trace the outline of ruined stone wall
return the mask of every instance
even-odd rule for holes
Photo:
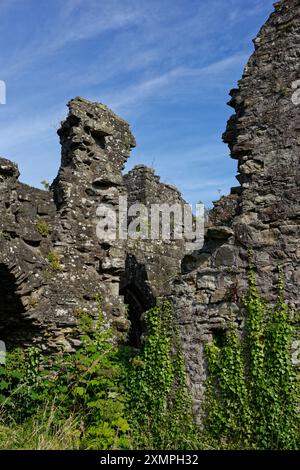
[[[55,216],[55,207],[50,193],[33,188],[18,182],[19,172],[16,165],[9,161],[1,158],[0,163],[0,295],[0,337],[6,340],[8,346],[18,343],[31,342],[33,336],[39,333],[40,324],[39,317],[47,317],[47,312],[49,300],[45,296],[46,292],[44,287],[47,268],[46,257],[52,246],[50,237],[44,237],[38,232],[39,223],[50,227],[50,220]],[[35,308],[38,301],[39,309]]]
[[[121,278],[120,290],[124,297],[124,301],[127,306],[129,317],[132,327],[130,340],[133,345],[139,346],[141,337],[143,333],[142,314],[156,304],[157,299],[170,294],[173,279],[181,273],[181,261],[186,252],[186,245],[184,239],[174,239],[174,233],[170,229],[170,239],[162,239],[162,223],[159,224],[160,234],[158,239],[151,238],[153,206],[167,204],[170,209],[176,205],[181,208],[186,204],[178,190],[172,186],[161,182],[159,177],[155,175],[154,170],[143,165],[138,165],[124,177],[124,182],[127,189],[128,203],[128,209],[136,204],[141,204],[147,209],[146,232],[136,239],[129,238],[126,242],[126,263],[125,270]],[[170,211],[170,217],[167,216],[171,226],[172,214]],[[128,216],[129,225],[133,217]]]
[[[129,324],[126,318],[123,297],[119,295],[120,274],[125,270],[126,252],[121,242],[105,243],[97,238],[96,229],[97,221],[96,212],[99,204],[118,205],[118,197],[126,191],[122,177],[123,166],[135,142],[130,132],[128,124],[103,105],[77,98],[69,103],[69,114],[59,131],[62,147],[62,163],[57,177],[53,183],[50,191],[43,191],[32,188],[18,182],[19,173],[16,165],[4,159],[0,160],[0,276],[1,286],[0,299],[0,336],[8,345],[23,344],[34,341],[46,348],[61,347],[71,351],[78,343],[78,331],[81,315],[85,312],[96,318],[99,312],[99,298],[105,311],[112,320],[117,331],[126,332]]]
[[[299,309],[299,291],[300,269],[299,265],[300,167],[300,136],[299,105],[294,105],[295,81],[300,79],[299,65],[300,61],[300,1],[286,0],[275,5],[276,10],[262,29],[254,42],[255,50],[246,67],[238,88],[231,91],[230,105],[236,112],[229,121],[224,137],[230,148],[232,158],[237,159],[239,188],[233,188],[232,194],[219,200],[212,212],[203,250],[183,259],[183,275],[174,282],[173,298],[176,306],[176,314],[180,324],[190,382],[197,407],[201,405],[205,375],[205,364],[202,346],[214,335],[219,335],[233,317],[237,322],[241,321],[241,307],[239,299],[247,289],[247,270],[249,259],[249,250],[253,250],[253,262],[256,268],[259,291],[269,302],[274,302],[277,294],[278,266],[282,266],[287,301],[290,306]]]
[[[58,132],[62,147],[61,167],[49,191],[38,190],[18,182],[19,173],[16,164],[4,159],[0,159],[0,281],[0,337],[10,346],[36,343],[45,348],[63,348],[71,351],[79,342],[80,318],[86,312],[96,319],[99,312],[99,298],[103,310],[113,321],[112,325],[119,334],[128,333],[131,323],[136,335],[134,344],[138,345],[142,334],[141,314],[156,303],[156,299],[170,293],[171,282],[180,272],[182,259],[185,253],[185,244],[183,240],[118,239],[102,239],[97,236],[96,229],[99,218],[96,211],[101,204],[119,211],[119,197],[128,197],[128,208],[135,203],[145,204],[151,216],[151,204],[185,204],[176,188],[162,183],[152,170],[144,166],[135,167],[128,175],[122,176],[124,165],[135,142],[127,123],[103,105],[78,98],[68,103],[69,113]]]
[[[185,204],[175,187],[161,183],[152,170],[144,166],[137,167],[123,177],[122,172],[126,161],[135,142],[127,123],[103,105],[76,98],[69,103],[69,113],[58,132],[62,147],[61,167],[49,191],[38,190],[18,182],[19,173],[16,164],[4,159],[0,159],[0,281],[0,337],[9,345],[39,343],[44,348],[64,348],[71,351],[79,342],[80,318],[85,311],[96,318],[99,310],[99,298],[105,312],[113,321],[113,327],[122,334],[129,330],[128,312],[132,323],[137,322],[138,334],[135,343],[139,344],[141,314],[156,303],[156,299],[169,293],[172,279],[180,273],[181,260],[185,252],[184,242],[180,241],[103,239],[97,237],[96,228],[99,221],[97,210],[100,205],[106,205],[118,211],[120,197],[128,196],[128,207],[136,203],[144,204],[150,211],[151,203]]]
[[[128,199],[128,207],[138,203],[142,204],[147,208],[149,217],[148,223],[149,227],[148,232],[149,238],[133,240],[128,239],[126,246],[128,256],[136,266],[125,272],[125,278],[127,283],[140,284],[140,290],[146,282],[153,298],[161,297],[167,295],[170,291],[171,280],[180,273],[181,265],[181,261],[185,253],[185,245],[184,240],[174,240],[171,232],[171,239],[163,240],[161,238],[156,240],[151,239],[151,206],[166,204],[170,207],[176,204],[179,206],[186,204],[178,190],[174,187],[170,185],[162,183],[159,178],[152,169],[140,164],[123,177],[127,189]],[[145,279],[138,274],[137,266],[144,266],[145,272]]]

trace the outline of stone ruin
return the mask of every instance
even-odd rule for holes
[[[112,321],[113,328],[121,335],[128,331],[130,324],[125,306],[130,305],[131,322],[140,329],[138,317],[156,303],[156,298],[170,292],[169,283],[180,271],[180,262],[184,254],[184,242],[163,242],[113,240],[112,242],[99,240],[96,233],[97,219],[97,209],[100,204],[118,208],[120,196],[128,196],[128,204],[138,201],[147,204],[158,202],[163,196],[165,203],[184,202],[176,188],[161,183],[152,170],[144,166],[138,166],[123,177],[121,172],[135,142],[126,122],[118,117],[104,105],[77,98],[69,103],[69,115],[58,131],[62,147],[61,167],[49,191],[32,188],[18,181],[19,173],[16,164],[4,159],[0,159],[0,214],[0,335],[10,348],[18,344],[39,344],[43,349],[63,348],[71,352],[79,343],[78,338],[80,317],[85,311],[96,319],[99,312],[99,297],[103,309]],[[140,335],[134,334],[138,344]]]
[[[102,104],[76,98],[69,103],[69,114],[58,132],[62,147],[61,167],[48,192],[30,187],[18,181],[19,173],[17,165],[4,158],[0,159],[0,337],[9,347],[37,344],[45,350],[73,350],[79,345],[80,319],[85,312],[96,319],[99,312],[99,298],[118,338],[128,334],[133,346],[140,347],[143,332],[142,313],[153,306],[160,297],[168,297],[174,304],[185,355],[188,378],[197,410],[201,407],[205,377],[204,344],[214,336],[223,335],[233,317],[238,324],[242,322],[240,298],[247,289],[249,250],[253,253],[259,291],[268,301],[274,302],[276,298],[279,265],[283,271],[287,302],[296,312],[299,308],[300,252],[299,238],[300,194],[300,117],[297,91],[300,86],[300,1],[286,0],[275,3],[275,10],[254,41],[255,50],[246,67],[238,88],[231,91],[230,105],[236,113],[230,118],[223,139],[230,146],[231,157],[238,161],[238,186],[232,189],[230,194],[216,202],[209,216],[203,248],[187,254],[184,241],[116,240],[101,242],[96,235],[97,207],[102,203],[118,208],[119,197],[127,195],[129,203],[141,202],[148,206],[153,203],[185,204],[176,188],[162,183],[150,168],[140,165],[123,176],[124,165],[135,142],[127,123]]]

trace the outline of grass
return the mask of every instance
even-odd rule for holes
[[[3,423],[3,418],[0,412],[0,450],[78,450],[80,447],[80,424],[75,416],[70,416],[67,420],[58,425],[56,417],[56,410],[55,403],[47,403],[36,416],[29,419],[20,424],[13,422],[9,425]],[[5,420],[7,424],[7,416]]]
[[[37,222],[36,228],[40,235],[44,237],[47,237],[49,235],[50,229],[49,225],[46,222],[42,221],[38,223]]]

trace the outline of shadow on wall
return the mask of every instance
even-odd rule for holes
[[[25,310],[20,297],[17,292],[17,286],[15,278],[6,265],[1,263],[0,266],[0,340],[4,342],[8,350],[14,347],[31,341],[35,334],[35,328],[29,320],[27,320],[23,317]]]
[[[131,324],[128,340],[130,346],[137,348],[141,347],[145,330],[145,326],[143,320],[143,313],[155,306],[156,300],[149,285],[147,273],[145,265],[138,263],[136,258],[134,255],[128,254],[126,260],[125,271],[121,278],[120,287],[120,295],[124,296],[124,302],[128,309],[128,318]]]

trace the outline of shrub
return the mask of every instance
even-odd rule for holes
[[[50,183],[48,181],[44,180],[42,181],[41,182],[41,183],[43,186],[45,190],[49,191],[50,189]]]
[[[74,354],[63,353],[59,355],[43,357],[35,347],[23,352],[18,350],[8,355],[7,367],[0,368],[0,420],[2,424],[0,431],[0,447],[3,432],[9,428],[12,436],[10,442],[12,447],[23,440],[25,429],[34,434],[39,426],[43,429],[45,437],[50,436],[54,446],[58,435],[63,435],[70,443],[74,441],[83,449],[115,449],[128,447],[128,434],[129,426],[124,416],[124,399],[120,379],[122,375],[118,358],[118,347],[114,344],[110,326],[101,315],[95,326],[93,335],[81,337],[82,345]]]

